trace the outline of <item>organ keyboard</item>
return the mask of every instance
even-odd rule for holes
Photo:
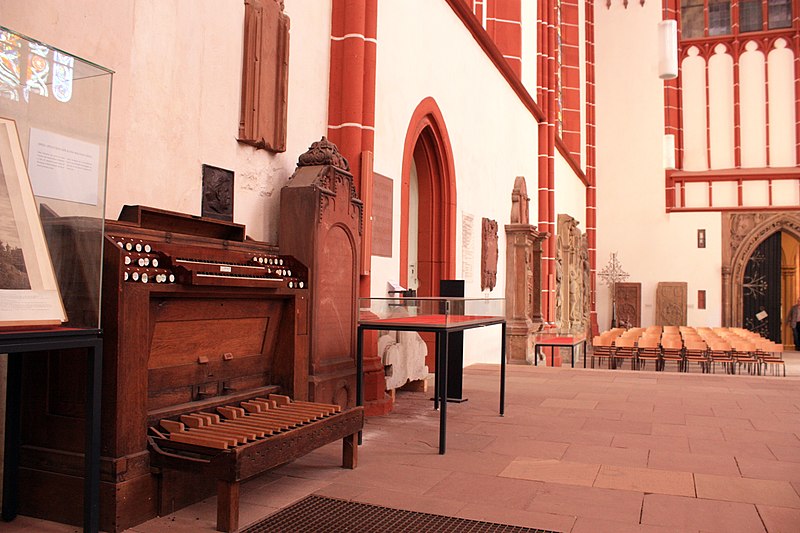
[[[217,529],[221,531],[236,531],[238,527],[238,512],[239,482],[299,457],[323,445],[342,439],[342,467],[354,469],[357,462],[357,446],[355,438],[363,426],[363,407],[357,407],[344,410],[338,405],[292,400],[286,395],[270,394],[263,397],[255,397],[234,405],[226,404],[197,411],[179,414],[158,421],[158,427],[150,426],[148,438],[151,450],[151,466],[197,472],[216,478],[218,490]]]

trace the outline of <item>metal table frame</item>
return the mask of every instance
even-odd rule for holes
[[[26,353],[77,348],[88,348],[87,361],[89,371],[87,375],[85,445],[83,528],[85,532],[95,533],[99,531],[100,430],[101,415],[102,353],[101,329],[58,329],[0,332],[0,353],[8,353],[7,401],[6,405],[2,516],[3,521],[11,521],[17,516],[19,500],[18,487],[18,474],[21,439],[20,423],[22,360]]]
[[[571,367],[574,368],[575,356],[575,349],[578,345],[583,344],[583,355],[584,369],[586,366],[586,339],[572,339],[572,342],[559,342],[555,341],[557,337],[549,341],[546,339],[540,340],[536,339],[536,355],[534,358],[534,366],[538,366],[538,357],[540,348],[549,347],[551,348],[551,367],[553,366],[554,360],[554,348],[564,348],[569,347],[571,356]],[[559,337],[563,339],[565,337]]]
[[[440,410],[439,437],[439,454],[444,454],[446,449],[447,374],[448,360],[448,340],[451,333],[498,324],[502,325],[500,365],[501,365],[499,415],[504,416],[505,378],[506,369],[505,352],[506,322],[504,318],[479,318],[473,321],[463,322],[455,322],[451,324],[432,324],[422,321],[414,323],[408,321],[408,317],[404,317],[402,321],[394,319],[378,319],[360,322],[358,326],[357,343],[357,405],[363,405],[363,332],[367,330],[378,331],[384,330],[395,331],[431,332],[436,334],[436,351],[435,356],[436,378],[434,389],[434,409]]]

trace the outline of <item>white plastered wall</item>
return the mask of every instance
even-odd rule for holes
[[[121,0],[112,2],[88,0],[66,3],[56,0],[37,0],[34,8],[27,2],[0,0],[1,23],[12,29],[114,70],[107,186],[106,217],[116,218],[123,204],[140,204],[199,215],[201,207],[201,167],[203,163],[235,170],[234,221],[245,224],[251,237],[276,243],[280,190],[295,168],[297,157],[326,132],[330,36],[330,0],[318,0],[310,10],[305,0],[286,0],[285,12],[291,18],[287,152],[272,154],[237,143],[241,88],[244,4],[241,0]]]
[[[603,2],[595,5],[597,124],[597,269],[599,273],[608,262],[610,252],[616,252],[624,270],[630,274],[629,282],[642,282],[642,324],[646,325],[654,323],[657,282],[688,282],[688,324],[718,326],[721,320],[721,217],[719,213],[665,213],[665,179],[662,164],[662,140],[664,132],[663,82],[657,76],[657,24],[661,17],[661,4],[647,2],[644,7],[632,2],[627,10],[615,3],[608,10]],[[598,323],[601,330],[610,326],[610,292],[598,275],[597,292]],[[706,290],[707,310],[697,310],[697,290]],[[697,248],[697,229],[706,229],[706,248]]]
[[[537,123],[453,11],[444,1],[409,0],[381,3],[378,15],[378,41],[376,95],[375,171],[394,179],[394,217],[392,258],[372,257],[372,296],[385,295],[387,281],[399,279],[401,177],[404,141],[414,109],[426,97],[434,98],[442,114],[452,144],[457,190],[456,251],[456,278],[462,278],[462,215],[466,213],[474,216],[472,280],[465,283],[467,296],[478,297],[485,295],[480,289],[480,226],[482,216],[498,222],[499,253],[497,286],[487,296],[504,298],[505,292],[505,244],[504,225],[510,222],[511,194],[516,176],[525,176],[531,201],[530,210],[535,224],[537,179]],[[465,337],[465,364],[481,361],[497,363],[500,332],[497,327],[468,331]],[[410,39],[408,28],[415,28],[415,38]]]
[[[575,174],[571,167],[559,152],[556,152],[555,157],[555,221],[557,225],[558,214],[566,214],[574,218],[580,222],[578,227],[580,231],[585,233],[586,229],[585,219],[586,209],[586,188],[584,184]]]

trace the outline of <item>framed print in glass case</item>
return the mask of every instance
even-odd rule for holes
[[[43,232],[24,159],[15,120],[0,117],[0,327],[60,325],[66,318],[47,244]]]

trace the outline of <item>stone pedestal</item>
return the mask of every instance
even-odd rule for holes
[[[506,238],[506,317],[507,321],[506,348],[506,355],[508,363],[533,364],[535,355],[533,334],[542,328],[541,295],[541,271],[542,241],[548,237],[549,233],[541,233],[532,225],[528,223],[528,199],[524,178],[518,176],[512,195],[512,203],[511,224],[505,226]]]

